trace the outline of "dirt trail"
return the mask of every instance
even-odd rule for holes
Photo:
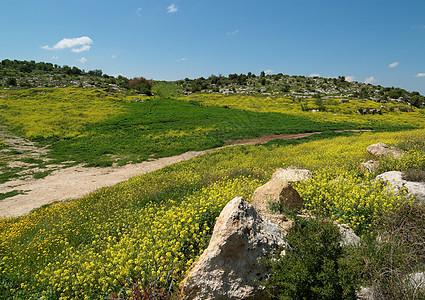
[[[6,193],[15,190],[26,191],[26,194],[22,194],[7,198],[0,202],[0,217],[14,217],[27,214],[33,209],[57,201],[78,198],[84,195],[106,186],[111,186],[137,175],[149,173],[167,166],[196,157],[215,150],[215,149],[200,151],[191,151],[177,156],[167,157],[135,164],[131,164],[120,167],[94,168],[85,168],[80,165],[54,171],[53,173],[42,179],[24,179],[9,181],[0,185],[0,193]],[[275,139],[292,139],[306,137],[319,132],[313,133],[304,133],[298,134],[266,136],[256,139],[233,141],[229,141],[228,146],[262,144]]]

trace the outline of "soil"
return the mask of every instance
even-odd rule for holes
[[[25,215],[29,213],[34,209],[47,204],[57,201],[79,198],[100,188],[113,185],[126,180],[134,176],[144,174],[155,171],[170,165],[196,157],[215,150],[215,149],[200,151],[191,151],[180,155],[156,159],[135,164],[130,164],[120,167],[94,168],[88,168],[80,165],[56,170],[45,178],[35,179],[30,176],[25,178],[9,181],[0,185],[0,193],[6,193],[14,190],[23,191],[26,193],[6,198],[0,202],[0,217],[13,217]],[[20,149],[34,157],[44,156],[46,149],[37,147],[29,141],[20,138],[8,133],[6,137],[4,134],[1,138],[10,145],[13,144],[16,149]],[[318,132],[308,133],[285,135],[264,136],[258,139],[254,139],[235,141],[229,141],[227,146],[262,144],[275,139],[294,139],[309,136]]]

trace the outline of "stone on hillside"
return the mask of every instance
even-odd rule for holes
[[[416,199],[425,203],[425,182],[419,182],[407,181],[403,179],[403,173],[398,171],[391,171],[383,173],[377,176],[376,179],[381,180],[390,184],[393,191],[397,193],[404,187],[408,189],[408,195],[412,195],[416,197]]]
[[[286,169],[280,168],[273,173],[271,180],[275,179],[275,178],[284,180],[290,182],[295,182],[304,180],[308,180],[310,177],[311,173],[310,171],[305,169],[289,168]]]
[[[379,143],[371,145],[367,147],[367,152],[375,157],[379,158],[379,157],[391,155],[395,158],[399,158],[403,156],[403,151],[399,149],[394,147],[390,147],[387,145],[381,142],[379,142]]]
[[[259,262],[259,258],[263,257],[276,249],[280,245],[284,244],[283,235],[276,224],[264,221],[253,207],[238,196],[227,204],[221,213],[216,222],[209,246],[192,266],[188,275],[182,283],[182,294],[192,299],[269,299],[258,281],[264,280],[268,271],[264,265]]]
[[[259,212],[263,214],[269,212],[270,208],[269,204],[272,202],[277,203],[288,209],[300,209],[303,204],[303,199],[296,190],[292,187],[291,182],[306,180],[309,178],[310,174],[309,170],[293,169],[277,169],[272,176],[271,180],[256,190],[253,195],[251,203]]]
[[[425,293],[425,272],[415,272],[417,273],[412,273],[406,276],[405,279],[406,284],[407,284],[409,289],[414,291],[417,293]]]
[[[379,165],[379,161],[370,160],[366,162],[360,164],[361,169],[365,172],[374,173],[372,172],[376,171]]]
[[[361,240],[348,225],[342,224],[337,224],[338,227],[342,238],[341,243],[342,246],[357,246],[360,244]]]

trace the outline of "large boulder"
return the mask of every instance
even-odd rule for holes
[[[283,234],[276,224],[264,221],[253,207],[238,196],[227,204],[221,213],[216,222],[209,246],[191,268],[188,275],[182,283],[182,293],[190,299],[269,299],[258,281],[264,280],[268,271],[264,265],[259,262],[260,258],[274,251],[280,245],[284,245]]]
[[[270,203],[276,203],[288,209],[300,209],[303,204],[303,199],[296,190],[292,187],[291,182],[305,180],[309,179],[310,173],[308,170],[296,169],[288,168],[290,169],[277,169],[272,176],[271,180],[256,190],[253,195],[251,203],[261,214],[267,214],[270,210]]]
[[[403,173],[398,171],[390,171],[381,174],[376,177],[377,180],[382,180],[389,183],[392,190],[397,193],[403,188],[407,188],[408,192],[408,195],[412,195],[416,197],[416,199],[425,203],[425,182],[419,182],[407,181],[403,179]]]
[[[399,158],[403,156],[403,151],[397,148],[393,147],[391,147],[381,142],[379,142],[379,143],[371,145],[367,147],[367,152],[373,156],[377,158],[379,158],[385,156],[392,156],[395,158]]]

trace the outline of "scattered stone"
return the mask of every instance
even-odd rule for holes
[[[382,180],[389,183],[391,187],[392,191],[397,193],[403,188],[407,188],[408,192],[408,195],[412,195],[416,197],[416,199],[425,203],[425,182],[419,182],[407,181],[403,179],[403,173],[398,171],[390,171],[379,175],[375,178],[378,180]]]
[[[284,244],[282,233],[277,225],[263,220],[253,206],[244,201],[241,197],[237,197],[227,204],[221,213],[216,222],[209,246],[192,266],[188,275],[182,283],[182,293],[190,299],[269,299],[259,281],[264,280],[268,271],[264,265],[259,262],[259,258],[271,253],[280,245]]]
[[[379,161],[370,160],[368,161],[363,163],[362,162],[360,166],[363,171],[366,172],[372,173],[377,170],[377,169],[379,165]]]
[[[368,287],[362,286],[361,286],[359,291],[357,293],[357,299],[360,300],[374,300],[373,294],[373,290],[372,287],[366,286]]]
[[[292,187],[291,182],[306,180],[309,178],[310,174],[309,170],[293,169],[290,168],[286,169],[279,169],[274,172],[271,180],[256,190],[253,195],[251,203],[262,215],[270,212],[270,203],[277,203],[290,210],[295,209],[300,210],[303,204],[303,199],[296,190]]]
[[[391,155],[395,158],[401,158],[403,155],[403,151],[399,149],[394,147],[390,147],[387,145],[381,142],[379,142],[379,143],[371,145],[367,147],[367,152],[377,158],[389,155]]]
[[[425,293],[425,272],[415,272],[417,273],[413,273],[406,276],[405,281],[407,284],[409,288],[417,293]]]
[[[360,244],[361,240],[348,225],[344,224],[337,224],[338,227],[342,238],[341,243],[342,246],[357,246]]]
[[[295,182],[300,181],[307,180],[310,178],[311,174],[310,170],[294,168],[288,168],[284,169],[282,168],[278,168],[273,174],[271,180],[275,179],[275,178],[284,180],[290,182]]]

